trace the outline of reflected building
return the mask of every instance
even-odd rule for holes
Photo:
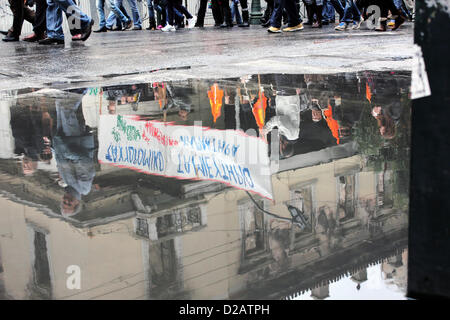
[[[83,209],[75,215],[65,216],[60,214],[60,203],[66,190],[60,183],[58,170],[38,170],[31,176],[22,175],[16,159],[0,159],[0,204],[3,209],[0,215],[0,297],[11,299],[288,299],[310,290],[315,299],[328,298],[330,284],[350,275],[357,285],[367,280],[366,268],[382,261],[385,277],[403,281],[404,255],[407,247],[408,207],[408,163],[403,161],[408,148],[399,148],[396,140],[380,144],[371,141],[365,145],[359,142],[367,132],[355,130],[370,119],[359,113],[356,123],[346,122],[358,136],[344,137],[338,144],[325,122],[315,129],[315,123],[305,116],[300,122],[300,139],[292,156],[278,159],[278,170],[272,173],[273,201],[212,181],[179,180],[161,176],[146,175],[139,172],[97,163],[95,154],[92,158],[94,174],[88,191],[82,197]],[[238,129],[241,122],[235,114],[234,121],[227,122],[228,107],[239,112],[240,98],[225,101],[215,124],[207,94],[209,83],[184,83],[190,100],[179,98],[191,106],[187,120],[179,117],[180,102],[164,110],[155,99],[153,90],[144,89],[129,96],[143,98],[137,109],[150,118],[189,124],[203,119],[216,128],[225,130],[230,122]],[[317,98],[322,106],[331,94],[337,96],[338,87],[333,81],[347,83],[340,76],[317,79],[302,76],[303,81],[292,88],[311,89],[306,94]],[[106,105],[93,103],[98,97],[88,91],[83,96],[78,119],[83,118],[92,132],[93,146],[97,145],[98,114]],[[77,265],[81,270],[81,289],[67,289],[67,267]],[[343,91],[342,101],[348,100],[347,120],[350,118],[353,93]],[[225,94],[239,82],[234,79],[221,82]],[[397,128],[400,139],[409,137],[408,124]],[[260,79],[256,86],[271,87],[268,76]],[[302,124],[314,130],[302,139]],[[296,214],[302,215],[302,223],[294,223],[291,217]],[[183,97],[182,90],[172,89],[172,97]],[[155,107],[152,115],[145,106],[147,102]],[[270,100],[266,111],[270,118]],[[256,83],[246,82],[247,89]],[[130,109],[116,110],[128,114]],[[378,125],[374,119],[372,131]],[[326,129],[326,141],[322,139]]]

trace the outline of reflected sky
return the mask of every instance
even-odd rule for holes
[[[240,78],[143,83],[61,90],[50,88],[3,92],[1,101],[0,194],[0,297],[6,299],[396,299],[404,298],[406,288],[410,129],[410,74],[405,72],[361,72],[323,75],[305,74],[276,74],[248,75]],[[73,277],[73,266],[80,267],[79,283]],[[173,159],[184,159],[183,163],[175,163]],[[179,156],[171,159],[171,152]]]

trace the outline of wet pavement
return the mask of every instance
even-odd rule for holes
[[[88,86],[135,82],[149,82],[173,80],[224,78],[260,73],[321,73],[352,72],[368,70],[411,70],[413,51],[413,23],[407,22],[399,30],[381,33],[370,30],[363,24],[360,30],[350,30],[338,33],[331,24],[319,30],[306,26],[301,32],[278,34],[268,34],[264,28],[256,26],[226,30],[207,27],[203,30],[195,29],[188,29],[167,33],[146,30],[95,34],[86,42],[70,42],[70,37],[66,43],[66,47],[57,45],[49,47],[31,43],[0,43],[0,57],[2,64],[0,71],[0,88],[9,89],[16,89],[28,87],[44,87],[50,84],[64,88],[83,85]]]
[[[162,81],[129,81],[125,84],[98,84],[61,90],[67,83],[44,88],[27,86],[19,90],[4,90],[1,99],[0,194],[0,298],[8,299],[405,299],[407,273],[410,133],[410,72],[404,68],[378,71],[368,68],[361,72],[299,73],[265,72],[229,77],[216,76]]]

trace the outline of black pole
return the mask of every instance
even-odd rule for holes
[[[450,58],[449,36],[450,20],[449,13],[439,5],[439,1],[422,0],[416,1],[415,42],[421,47],[432,95],[413,100],[412,108],[411,173],[410,206],[408,281],[408,296],[413,298],[450,297],[450,128],[449,124],[450,100],[449,94],[450,90],[449,82]]]

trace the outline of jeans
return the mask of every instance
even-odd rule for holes
[[[110,14],[108,18],[109,19],[112,13],[113,14],[114,14],[118,20],[120,20],[121,23],[125,25],[130,22],[130,19],[126,17],[122,11],[119,9],[120,5],[117,4],[118,0],[108,0],[108,3],[112,12]]]
[[[361,18],[361,14],[358,8],[354,2],[354,0],[346,0],[346,5],[344,9],[344,14],[342,18],[341,22],[350,23],[354,21],[359,22]]]
[[[339,15],[339,21],[342,21],[342,19],[344,15],[344,8],[341,3],[340,0],[330,0],[331,3],[335,10]]]
[[[323,11],[323,20],[326,20],[332,23],[334,23],[335,19],[335,10],[331,3],[330,4],[330,0],[324,0]]]
[[[122,27],[122,23],[120,19],[117,19],[116,15],[111,11],[106,20],[106,26],[109,30],[110,29],[116,24],[117,28],[121,28]],[[129,21],[130,19],[130,18],[125,9],[123,6],[118,7],[118,8]]]
[[[238,1],[236,0],[232,0],[231,5],[231,15],[232,21],[236,16],[236,23],[238,24],[242,24],[242,21],[238,6]]]
[[[99,28],[102,28],[106,26],[105,12],[104,10],[105,0],[97,0],[96,5],[99,18]]]
[[[87,28],[90,23],[92,19],[82,12],[75,4],[73,0],[47,0],[47,10],[46,15],[47,23],[47,37],[55,39],[64,40],[64,35],[62,25],[63,20],[62,17],[62,12],[66,13],[69,23],[69,27],[71,30],[83,30]]]
[[[149,18],[150,20],[154,20],[155,18],[154,7],[153,0],[147,0],[148,12]]]
[[[291,27],[296,26],[302,22],[302,20],[299,15],[296,4],[295,0],[275,0],[274,5],[274,9],[270,21],[271,26],[276,28],[280,28],[282,20],[283,9],[287,9],[286,10],[288,17],[288,26]]]
[[[128,0],[128,2],[132,12],[133,22],[134,26],[137,27],[142,27],[142,23],[137,5],[136,0]],[[120,8],[122,5],[123,0],[115,0],[116,6]]]

